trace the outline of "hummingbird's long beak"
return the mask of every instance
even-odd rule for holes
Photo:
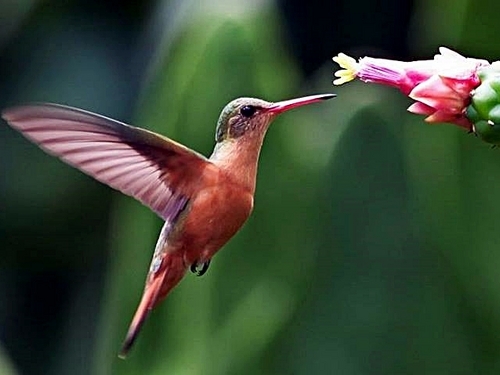
[[[279,114],[285,111],[301,106],[310,104],[321,101],[330,99],[336,96],[335,94],[322,94],[316,95],[309,96],[288,100],[277,102],[272,104],[267,110],[273,114]]]

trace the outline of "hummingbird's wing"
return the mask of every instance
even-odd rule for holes
[[[149,207],[165,220],[172,220],[182,203],[178,198],[190,199],[190,186],[195,186],[202,170],[208,162],[206,158],[182,145],[158,134],[144,129],[133,127],[109,118],[78,109],[54,104],[39,104],[14,107],[3,111],[2,116],[10,125],[43,149],[106,184],[124,193],[137,199]]]

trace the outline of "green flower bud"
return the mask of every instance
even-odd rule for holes
[[[489,123],[486,121],[479,121],[474,124],[474,128],[475,132],[480,138],[486,142],[493,144],[500,145],[500,124]]]
[[[500,144],[500,60],[492,64],[481,69],[478,73],[481,83],[472,93],[470,105],[466,108],[466,116],[474,125],[474,132],[487,143]]]

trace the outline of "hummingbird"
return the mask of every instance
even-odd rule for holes
[[[146,278],[143,294],[126,335],[119,357],[126,357],[149,313],[181,281],[188,269],[200,277],[206,272],[213,256],[242,226],[253,210],[258,160],[265,135],[273,119],[282,112],[301,106],[333,98],[336,94],[320,94],[273,103],[255,98],[238,98],[226,105],[217,122],[214,151],[208,158],[165,136],[80,109],[56,104],[23,105],[6,109],[1,114],[8,124],[44,150],[101,182],[138,200],[151,209],[164,221]]]

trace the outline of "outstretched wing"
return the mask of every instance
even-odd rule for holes
[[[112,119],[75,108],[52,104],[38,104],[10,108],[3,111],[2,116],[10,125],[43,149],[102,182],[124,193],[137,199],[149,207],[165,220],[171,220],[179,211],[179,206],[185,204],[203,169],[208,162],[206,158],[180,144],[158,134],[142,129],[130,126]]]

